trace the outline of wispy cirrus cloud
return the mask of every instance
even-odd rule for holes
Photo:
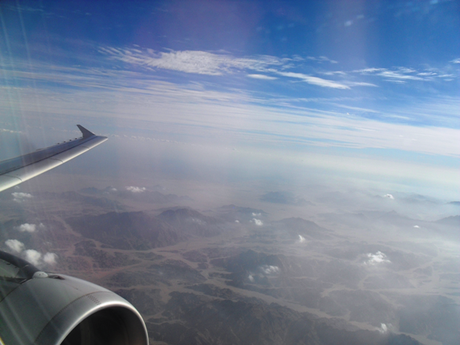
[[[394,69],[396,70],[391,70],[384,68],[364,68],[366,69],[355,70],[352,72],[364,75],[371,75],[383,77],[390,81],[394,81],[417,80],[419,81],[424,79],[421,77],[416,75],[416,71],[412,69],[404,68]]]
[[[425,67],[427,68],[421,70],[417,70],[413,68],[401,67],[396,67],[391,69],[385,68],[375,68],[367,68],[356,70],[351,71],[351,73],[368,76],[374,76],[380,77],[387,81],[397,83],[404,83],[410,81],[429,81],[437,79],[441,79],[448,80],[456,77],[455,75],[442,70],[430,67]]]
[[[294,78],[299,79],[309,84],[324,87],[339,89],[349,89],[350,87],[346,85],[340,83],[325,79],[308,75],[302,73],[290,72],[275,71],[271,70],[273,72],[286,77]]]
[[[337,64],[338,62],[329,58],[325,56],[321,56],[317,57],[308,56],[307,59],[310,60],[322,63],[323,62],[328,62],[333,64]]]
[[[373,83],[363,82],[346,81],[346,82],[342,83],[348,86],[353,86],[351,87],[358,86],[373,87],[377,87],[379,86]]]
[[[270,76],[259,74],[248,74],[247,77],[255,79],[268,80],[274,80],[278,79],[278,78]]]
[[[113,59],[150,69],[164,69],[196,74],[217,76],[250,70],[260,72],[267,72],[281,76],[299,79],[311,85],[329,88],[342,89],[349,89],[350,87],[341,83],[297,72],[288,72],[284,70],[294,67],[291,62],[300,60],[297,58],[280,58],[266,55],[253,57],[235,57],[229,54],[219,54],[202,51],[180,51],[156,52],[150,49],[143,51],[135,49],[100,48],[99,51]],[[250,73],[246,76],[257,79],[272,80],[277,78],[258,73]],[[325,57],[315,58],[309,56],[308,60],[336,62]]]
[[[238,58],[228,54],[217,54],[204,51],[180,51],[158,52],[148,49],[144,51],[136,49],[99,48],[100,52],[109,56],[113,59],[127,63],[153,69],[164,69],[196,74],[211,75],[221,75],[232,72],[234,70],[243,70],[248,69],[258,71],[262,71],[271,66],[282,66],[291,59],[281,59],[271,56],[259,56],[256,58]]]

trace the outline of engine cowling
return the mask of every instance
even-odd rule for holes
[[[116,345],[133,344],[145,345],[149,343],[148,336],[144,321],[138,311],[126,300],[114,293],[104,288],[80,279],[64,275],[48,274],[40,270],[24,260],[5,252],[0,252],[0,344],[14,344],[73,345],[112,344]]]

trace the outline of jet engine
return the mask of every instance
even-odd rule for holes
[[[148,345],[148,335],[143,319],[137,310],[127,301],[109,290],[83,280],[60,274],[49,274],[38,269],[26,261],[11,254],[0,251],[0,344],[8,345],[13,344],[74,345],[113,344],[118,345],[131,344]]]

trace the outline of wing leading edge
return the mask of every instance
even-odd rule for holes
[[[0,162],[0,191],[5,190],[32,178],[58,166],[82,154],[107,140],[107,137],[101,136],[97,136],[82,126],[76,125],[82,133],[82,137],[74,140],[70,140],[62,143],[11,159],[5,160]]]

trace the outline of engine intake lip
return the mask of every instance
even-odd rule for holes
[[[122,298],[113,293],[103,291],[86,295],[76,300],[65,308],[50,321],[37,338],[35,343],[38,345],[46,345],[50,344],[63,345],[89,345],[102,343],[107,344],[122,345],[135,344],[144,345],[148,344],[148,334],[141,316],[134,307]]]
[[[148,345],[148,334],[142,318],[136,309],[126,300],[114,293],[102,287],[83,280],[65,275],[54,276],[50,274],[46,277],[29,279],[22,283],[18,284],[5,281],[3,285],[11,286],[15,289],[9,289],[0,303],[0,338],[7,344],[29,345],[33,344],[44,345],[76,345],[109,344],[120,345],[131,344]]]

